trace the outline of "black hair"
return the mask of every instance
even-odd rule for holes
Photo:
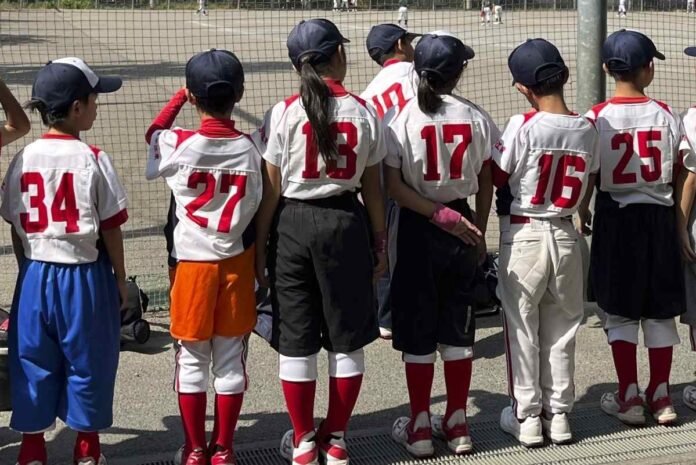
[[[338,157],[338,149],[336,140],[331,131],[331,124],[330,119],[333,103],[330,90],[319,74],[326,68],[327,64],[323,63],[316,65],[309,63],[314,55],[305,55],[300,61],[300,73],[301,79],[300,94],[303,105],[312,129],[312,139],[325,162]]]
[[[396,52],[396,46],[398,43],[398,41],[394,43],[390,49],[384,51],[382,55],[380,56],[379,60],[379,64],[382,65],[389,59],[393,57]]]
[[[196,96],[196,106],[203,112],[215,116],[222,116],[232,111],[238,99],[238,95],[241,91],[241,89],[237,90],[228,85],[216,85],[209,88],[207,97],[200,97]]]
[[[609,70],[609,74],[615,81],[622,82],[635,82],[640,74],[643,70],[645,68],[649,66],[649,63],[644,66],[634,69],[626,71],[613,71]]]
[[[567,81],[569,76],[569,69],[566,67],[563,72],[547,79],[533,86],[529,86],[529,90],[534,93],[537,97],[543,97],[558,94],[562,94],[563,88]]]
[[[49,109],[43,101],[36,99],[31,99],[24,104],[23,108],[31,112],[36,111],[40,114],[43,124],[49,127],[57,126],[64,122],[69,115],[72,105],[71,105],[64,109],[56,110]],[[85,95],[85,96],[75,99],[83,104],[88,104],[90,94]]]
[[[421,72],[417,92],[418,104],[421,111],[427,114],[437,113],[443,101],[441,95],[450,93],[456,86],[462,73],[460,73],[455,77],[447,81],[443,80],[440,75],[432,72],[425,71]]]

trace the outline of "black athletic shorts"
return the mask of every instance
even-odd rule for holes
[[[676,229],[675,212],[673,207],[645,204],[632,204],[621,208],[610,207],[597,209],[594,219],[591,254],[591,277],[593,292],[599,307],[607,313],[635,320],[643,318],[661,319],[672,318],[685,312],[685,288]]]
[[[274,317],[272,345],[280,354],[291,357],[302,357],[318,353],[322,347],[328,351],[346,353],[358,350],[376,339],[379,334],[377,322],[377,303],[373,286],[373,259],[370,232],[365,208],[354,193],[324,199],[303,201],[282,198],[277,210],[269,245],[268,267],[271,283]]]
[[[467,245],[459,239],[430,223],[429,219],[406,208],[401,208],[398,225],[397,248],[397,258],[390,289],[393,332],[393,348],[412,355],[426,355],[434,352],[439,344],[463,347],[473,346],[475,329],[475,300],[474,293],[478,254],[476,247]],[[447,204],[471,221],[472,215],[465,199]]]

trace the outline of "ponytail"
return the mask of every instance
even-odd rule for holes
[[[305,56],[301,63],[300,73],[301,79],[300,94],[312,131],[312,140],[315,144],[324,161],[335,160],[338,156],[338,150],[336,141],[331,131],[330,119],[332,108],[331,94],[328,87],[309,60],[312,56]]]
[[[423,71],[420,76],[417,92],[418,104],[422,112],[428,114],[436,113],[439,109],[443,101],[439,94],[435,90],[431,79],[435,80],[435,76],[429,75],[428,71]]]

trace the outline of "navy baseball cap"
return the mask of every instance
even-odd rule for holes
[[[462,70],[468,60],[474,58],[475,54],[474,50],[449,32],[443,31],[435,31],[424,35],[419,41],[415,49],[414,67],[419,76],[425,71],[437,74],[442,80],[446,81],[456,77]]]
[[[696,46],[690,46],[692,47],[687,47],[684,51],[685,54],[692,57],[696,57]]]
[[[309,61],[310,64],[318,64],[329,60],[336,51],[339,45],[350,42],[340,32],[334,23],[326,19],[312,19],[308,20],[303,20],[294,27],[290,33],[287,40],[287,46],[290,58],[295,68],[299,70],[302,58],[309,55],[314,55]]]
[[[559,51],[552,43],[540,38],[535,39],[528,39],[513,50],[508,59],[508,66],[513,77],[513,84],[519,83],[525,86],[535,86],[562,73],[567,69],[564,61]]]
[[[657,50],[656,46],[650,38],[640,32],[623,29],[612,34],[605,40],[602,50],[602,56],[603,62],[610,71],[632,71],[648,64],[655,58],[664,60],[665,56]]]
[[[67,110],[74,101],[85,97],[93,93],[110,93],[119,90],[123,84],[121,78],[113,76],[98,76],[82,59],[74,57],[66,57],[50,62],[37,73],[32,89],[32,100],[37,100],[43,103],[50,111],[59,112]]]
[[[244,73],[242,65],[238,58],[232,53],[226,50],[211,49],[194,55],[187,63],[185,68],[186,82],[186,87],[194,96],[202,98],[210,98],[210,89],[227,87],[232,88],[234,92],[238,94],[243,87],[244,81]]]
[[[421,36],[422,34],[411,33],[395,24],[386,23],[373,26],[369,32],[366,41],[366,46],[369,54],[373,60],[380,64],[383,55],[391,51],[398,41],[403,38],[410,41],[417,37]]]

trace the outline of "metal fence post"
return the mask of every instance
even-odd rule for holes
[[[578,0],[578,30],[577,53],[577,107],[579,111],[585,112],[595,104],[604,100],[606,88],[605,74],[602,69],[601,48],[607,33],[607,0]]]

